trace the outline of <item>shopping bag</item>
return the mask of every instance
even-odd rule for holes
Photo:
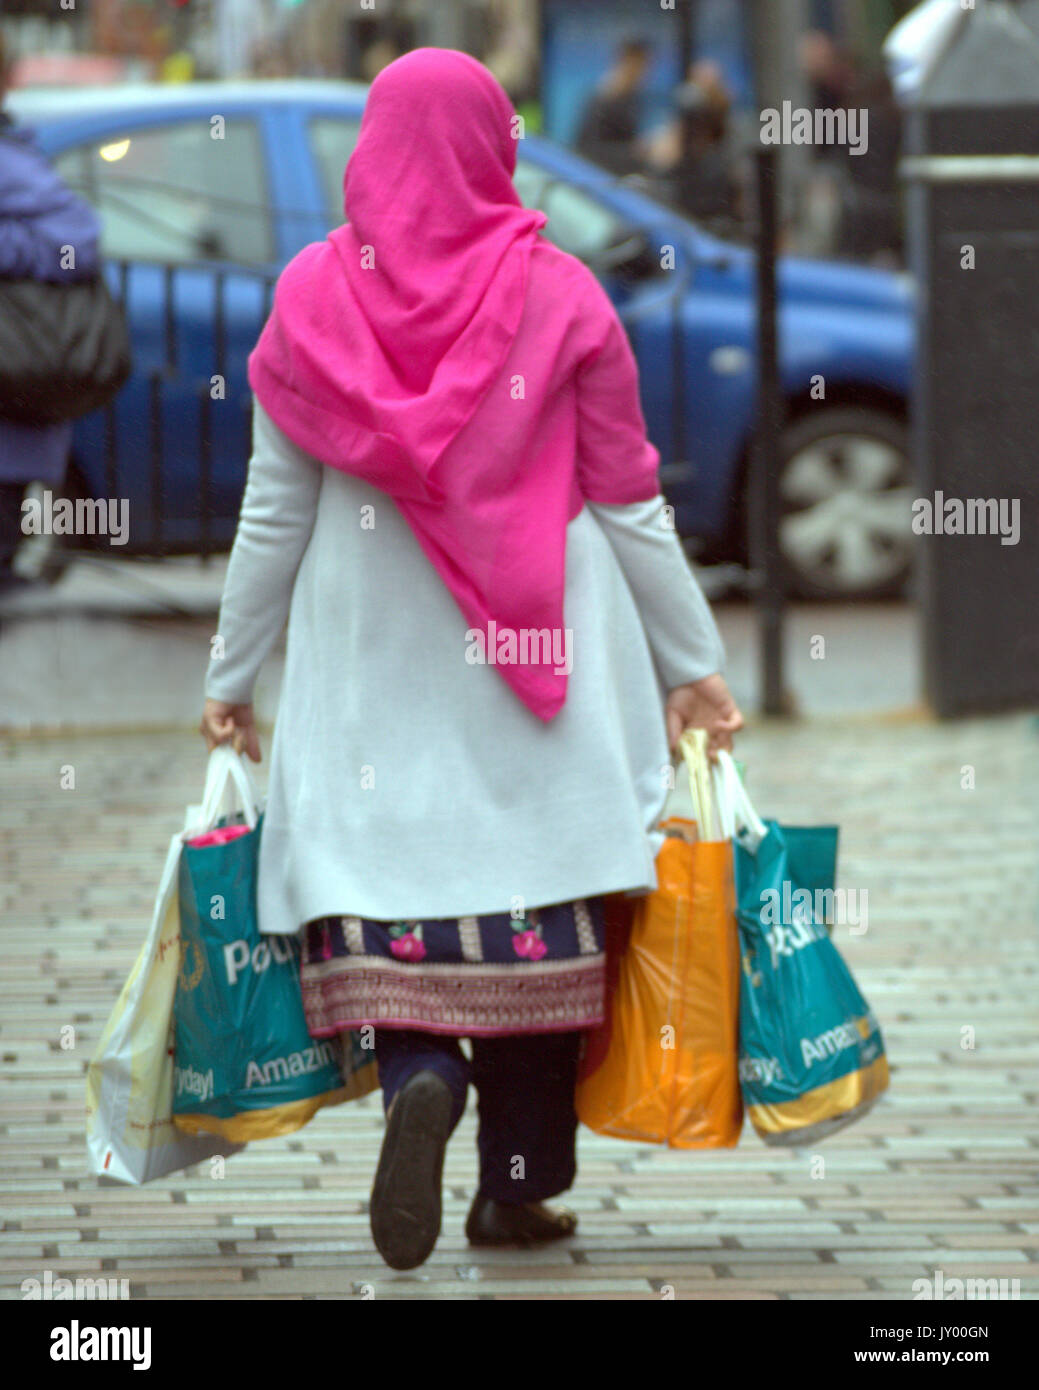
[[[263,817],[243,761],[228,745],[220,745],[211,756],[202,821],[206,830],[236,822],[240,834],[216,836],[203,834],[185,843],[178,867],[181,949],[181,964],[175,1001],[174,1123],[188,1134],[208,1132],[237,1142],[286,1134],[301,1128],[321,1107],[360,1095],[377,1085],[373,1051],[353,1046],[345,1051],[338,1038],[319,1040],[308,1035],[299,984],[299,949],[296,937],[261,935],[256,920],[256,878]]]
[[[719,803],[726,809],[734,835],[734,867],[742,967],[740,1007],[740,1076],[747,1112],[760,1138],[772,1145],[798,1145],[816,1142],[865,1114],[890,1083],[880,1027],[830,936],[834,914],[838,831],[835,826],[793,827],[767,820],[756,842],[741,833],[739,821],[757,820],[727,754],[719,757]]]
[[[656,860],[658,887],[653,893],[634,900],[609,899],[607,919],[607,1023],[588,1036],[576,1093],[577,1117],[598,1133],[685,1149],[735,1146],[743,1120],[737,1065],[739,954],[734,909],[731,843],[699,839],[699,827],[692,818],[669,815],[661,824],[667,836]],[[682,746],[694,806],[709,784],[705,744],[686,740]]]
[[[184,832],[171,838],[146,939],[105,1026],[87,1072],[86,1091],[88,1165],[93,1174],[136,1184],[147,1183],[217,1155],[228,1156],[243,1147],[218,1136],[182,1134],[173,1124],[173,1010],[179,964],[179,920],[177,879]],[[193,826],[198,808],[189,808],[184,830]]]

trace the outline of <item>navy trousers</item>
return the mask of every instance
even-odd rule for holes
[[[468,1084],[475,1084],[478,1107],[479,1194],[499,1202],[517,1204],[541,1201],[569,1189],[576,1175],[576,1116],[574,1101],[581,1033],[571,1032],[472,1039],[472,1064],[464,1056],[457,1038],[412,1030],[376,1029],[375,1050],[386,1111],[398,1090],[419,1070],[432,1070],[448,1084],[454,1099],[452,1130],[464,1113]]]

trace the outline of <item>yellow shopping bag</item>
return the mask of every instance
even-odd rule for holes
[[[667,837],[656,860],[658,887],[653,893],[633,901],[616,896],[607,901],[608,1008],[606,1025],[588,1037],[576,1097],[578,1119],[598,1133],[681,1148],[729,1147],[739,1142],[743,1113],[738,1073],[738,1041],[740,961],[734,897],[731,841],[700,839],[700,826],[714,826],[706,804],[710,785],[704,740],[693,737],[682,740],[698,821],[673,816],[661,824]]]

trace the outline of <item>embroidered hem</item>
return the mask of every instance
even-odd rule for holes
[[[598,1027],[604,1022],[605,992],[605,956],[600,952],[580,958],[523,967],[480,963],[419,965],[373,957],[336,958],[302,964],[301,984],[308,1031],[319,1038],[370,1024],[468,1036],[504,1036],[525,1033],[581,1030]]]

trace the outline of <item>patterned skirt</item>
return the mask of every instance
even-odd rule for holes
[[[521,917],[505,913],[456,918],[388,922],[356,917],[327,917],[306,923],[302,936],[301,983],[308,1029],[313,1036],[324,1037],[370,1025],[462,1036],[500,1036],[590,1029],[603,1023],[605,991],[604,918],[603,898],[597,897],[528,910]]]

